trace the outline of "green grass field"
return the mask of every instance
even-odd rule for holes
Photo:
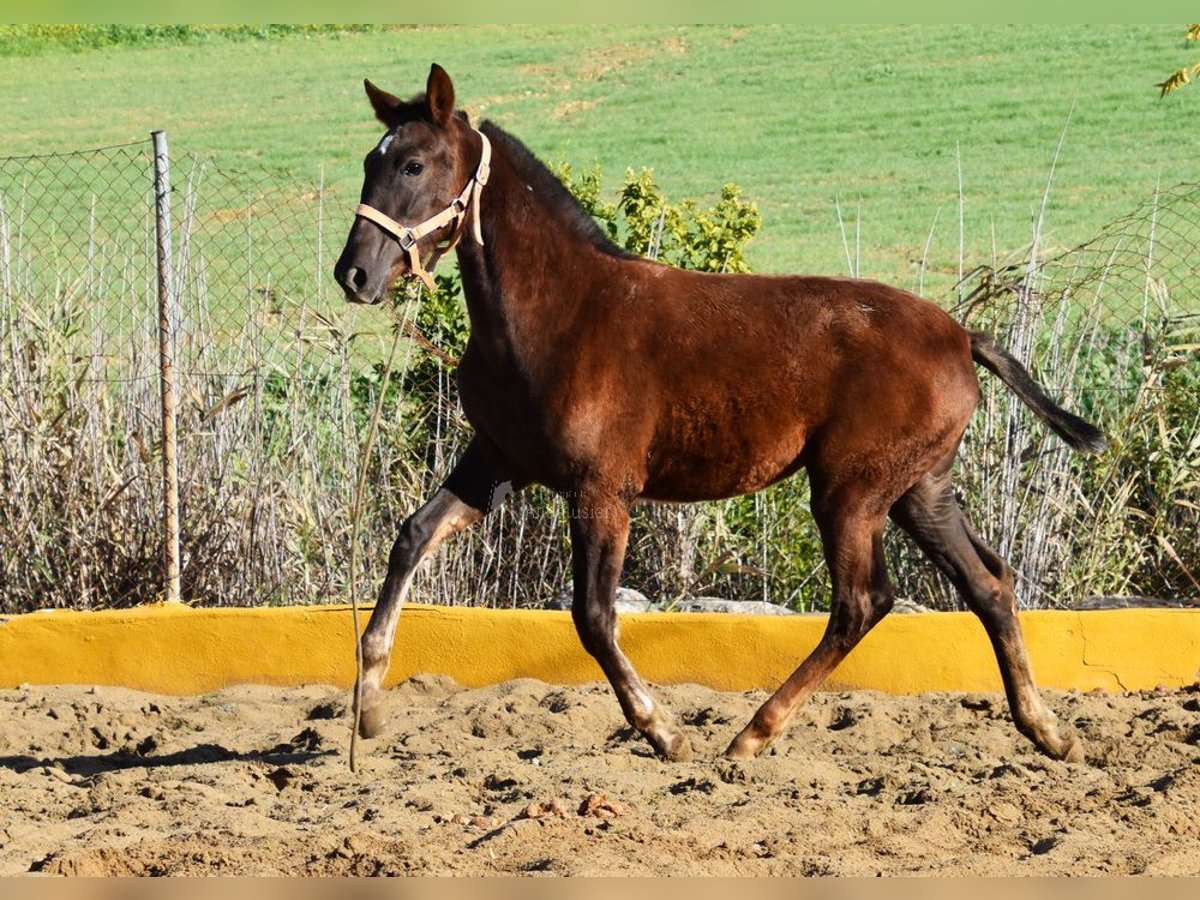
[[[0,114],[0,156],[63,151],[143,138],[153,128],[167,128],[174,151],[214,154],[222,166],[286,171],[315,182],[322,172],[335,200],[348,207],[356,200],[361,158],[378,135],[360,86],[364,75],[401,95],[421,89],[430,61],[439,61],[456,79],[461,105],[515,133],[546,160],[570,161],[578,171],[599,161],[614,188],[627,167],[650,167],[670,197],[713,198],[722,183],[733,180],[760,206],[766,224],[747,255],[757,271],[847,272],[848,262],[834,200],[839,197],[851,256],[861,257],[860,273],[914,287],[932,226],[925,291],[936,294],[956,281],[960,256],[959,176],[961,168],[964,259],[970,267],[1028,242],[1060,134],[1067,128],[1046,215],[1049,245],[1067,246],[1081,241],[1164,185],[1200,179],[1193,141],[1200,94],[1188,89],[1159,102],[1154,83],[1195,54],[1183,46],[1183,26],[1021,26],[605,26],[433,26],[351,34],[313,33],[172,42],[171,38],[79,51],[0,34],[0,80],[7,88]]]
[[[8,500],[0,524],[0,612],[52,605],[128,605],[157,595],[159,566],[155,291],[148,132],[166,128],[175,160],[174,266],[181,310],[175,361],[180,377],[186,596],[195,602],[303,602],[347,596],[360,442],[383,380],[377,365],[392,343],[387,313],[345,304],[330,275],[360,189],[361,159],[380,136],[360,86],[364,75],[402,95],[421,90],[431,60],[456,77],[461,106],[514,132],[545,160],[586,172],[599,162],[614,192],[628,168],[651,167],[668,200],[712,204],[727,181],[759,204],[765,225],[746,253],[755,270],[845,273],[857,255],[861,274],[917,288],[928,243],[925,294],[944,303],[961,270],[1019,251],[1029,242],[1064,126],[1040,253],[1077,245],[1148,200],[1158,187],[1200,181],[1194,134],[1200,87],[1159,101],[1154,83],[1196,54],[1179,26],[807,27],[550,26],[74,29],[0,26],[0,397],[0,478]],[[1065,462],[996,396],[995,378],[965,445],[959,487],[989,540],[1010,542],[1026,603],[1070,603],[1090,593],[1192,597],[1198,571],[1195,318],[1180,313],[1199,310],[1196,190],[1187,190],[1043,272],[1025,318],[1002,286],[970,323],[1002,334],[1067,404],[1097,421],[1114,441],[1110,454]],[[788,481],[763,494],[695,508],[644,508],[630,544],[629,579],[656,596],[681,596],[706,581],[705,592],[820,608],[824,575],[803,481]],[[446,365],[402,349],[375,450],[364,466],[374,486],[362,519],[365,564],[375,575],[402,516],[428,497],[467,435]],[[534,493],[443,551],[417,599],[539,606],[568,582],[560,515],[551,495]],[[908,553],[892,567],[902,594],[950,603],[950,594]],[[452,307],[423,303],[424,327],[445,350]],[[20,158],[131,142],[138,147],[38,160]]]

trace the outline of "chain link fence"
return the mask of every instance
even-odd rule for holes
[[[4,492],[0,507],[0,602],[9,611],[49,606],[119,604],[151,599],[161,576],[161,528],[153,511],[161,508],[160,481],[146,472],[159,423],[155,296],[154,213],[151,144],[147,142],[77,153],[0,160],[0,476]]]
[[[1200,604],[1200,206],[1200,184],[1165,189],[1079,247],[1045,256],[1037,246],[1026,249],[1018,263],[976,270],[965,281],[954,312],[961,320],[999,335],[1020,358],[1033,360],[1040,376],[1059,398],[1102,427],[1110,439],[1111,449],[1099,459],[1078,459],[1041,429],[1017,428],[1021,413],[1016,402],[988,384],[980,426],[967,437],[968,488],[997,547],[1014,562],[1027,591],[1038,605],[1092,603],[1100,605],[1113,598],[1172,600]]]
[[[211,158],[176,154],[171,166],[170,347],[177,407],[181,596],[204,605],[288,604],[348,600],[353,491],[364,463],[370,488],[363,518],[362,584],[377,585],[398,526],[445,478],[469,435],[453,389],[453,354],[436,316],[419,318],[414,297],[387,311],[345,305],[329,273],[349,225],[350,198],[330,198],[321,183],[224,168]],[[1102,424],[1114,447],[1099,459],[1073,458],[984,374],[985,402],[966,438],[960,476],[964,504],[985,536],[1014,561],[1028,606],[1078,605],[1093,596],[1200,597],[1200,457],[1198,186],[1166,191],[1080,248],[1043,258],[1035,246],[1011,264],[976,270],[945,303],[972,326],[995,332],[1068,405]],[[74,154],[0,159],[0,546],[0,611],[17,612],[46,607],[101,608],[143,603],[164,597],[164,478],[153,146],[148,141]],[[642,507],[636,517],[625,582],[666,601],[707,593],[815,609],[827,603],[819,541],[808,515],[805,482],[796,478],[754,496],[690,507]],[[570,584],[564,509],[554,495],[535,488],[444,548],[420,575],[412,599],[428,602],[538,607],[552,603]],[[892,563],[900,594],[927,606],[952,607],[952,592],[893,534]],[[384,414],[370,459],[361,460],[369,419],[383,391]],[[383,363],[396,339],[398,362],[387,385]]]

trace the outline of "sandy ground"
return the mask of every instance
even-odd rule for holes
[[[627,731],[608,686],[561,687],[524,679],[484,689],[464,689],[441,677],[418,677],[392,692],[390,725],[378,740],[362,743],[361,772],[349,773],[346,693],[326,686],[285,689],[248,686],[186,699],[101,687],[28,687],[0,692],[0,874],[142,875],[157,874],[680,874],[739,875],[906,874],[1200,874],[1200,687],[1126,694],[1046,692],[1054,708],[1089,740],[1088,764],[1066,764],[1042,758],[1013,728],[1002,696],[958,694],[893,697],[871,692],[818,694],[768,756],[746,764],[723,761],[718,755],[765,695],[722,693],[686,684],[659,690],[686,725],[699,755],[689,763],[663,763]]]

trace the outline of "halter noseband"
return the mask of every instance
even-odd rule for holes
[[[407,227],[372,207],[361,203],[356,207],[355,214],[374,223],[397,240],[400,246],[409,255],[410,275],[420,278],[432,293],[436,288],[431,271],[443,255],[457,244],[463,233],[462,225],[470,207],[471,211],[473,237],[480,246],[484,245],[480,222],[480,196],[490,174],[491,143],[482,132],[476,131],[481,140],[481,158],[475,173],[459,195],[445,209],[415,226]],[[429,259],[428,270],[422,265],[417,247],[418,241],[450,223],[454,224],[453,235],[449,240],[436,246]]]

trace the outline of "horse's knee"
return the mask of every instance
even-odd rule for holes
[[[402,569],[412,564],[420,555],[428,544],[430,539],[429,529],[422,523],[418,515],[412,515],[402,523],[389,555],[389,569]]]
[[[405,520],[400,528],[389,558],[390,571],[402,571],[415,567],[427,554],[431,553],[447,538],[482,519],[484,510],[467,505],[451,492],[443,488],[424,506]]]

